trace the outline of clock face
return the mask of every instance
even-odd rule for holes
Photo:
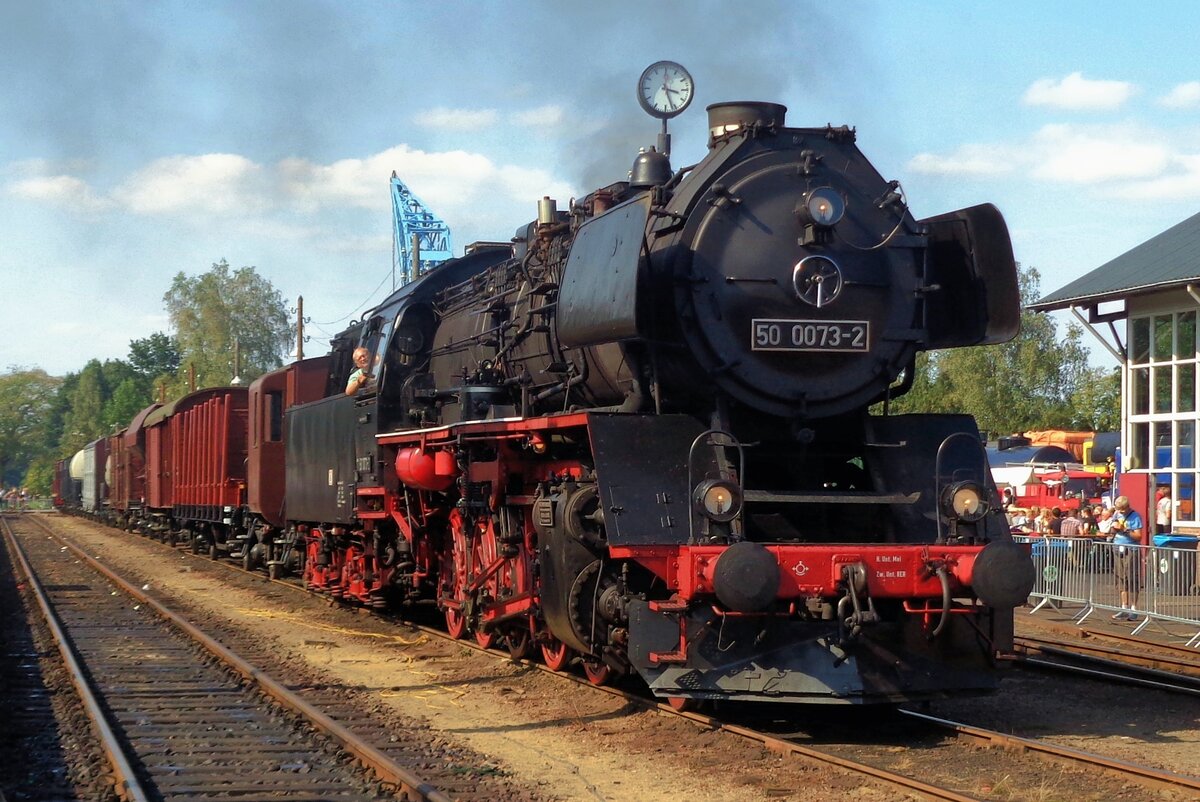
[[[639,102],[646,111],[656,117],[669,118],[677,115],[686,109],[692,100],[694,87],[692,77],[682,65],[669,61],[661,61],[653,64],[644,71],[639,81],[638,90]]]

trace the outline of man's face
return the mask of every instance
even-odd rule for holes
[[[368,356],[367,352],[360,350],[356,350],[353,355],[353,360],[355,365],[360,368],[366,368],[368,361]]]

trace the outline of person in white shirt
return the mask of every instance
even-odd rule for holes
[[[1169,533],[1171,529],[1172,515],[1172,503],[1171,492],[1169,488],[1165,488],[1162,492],[1162,494],[1156,505],[1156,533],[1159,534]]]

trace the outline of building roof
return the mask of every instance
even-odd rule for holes
[[[1030,305],[1029,309],[1046,312],[1077,306],[1087,306],[1200,281],[1200,212],[1146,241]]]

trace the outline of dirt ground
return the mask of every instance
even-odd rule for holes
[[[320,597],[284,589],[256,579],[216,585],[205,572],[202,558],[75,519],[57,517],[54,522],[98,559],[117,570],[134,572],[156,598],[206,610],[251,629],[289,659],[305,663],[332,683],[374,692],[379,701],[404,716],[424,723],[449,742],[461,742],[550,799],[616,802],[764,800],[889,802],[898,798],[895,789],[867,784],[852,775],[775,754],[736,737],[712,732],[659,712],[632,710],[623,699],[580,690],[540,670],[427,636],[327,602]]]
[[[1200,775],[1200,699],[1141,688],[1101,682],[1080,683],[1064,682],[1063,675],[1020,672],[1005,682],[1001,693],[985,699],[939,703],[933,712],[951,718],[958,716],[980,726],[1010,731],[1017,711],[1023,727],[1017,734],[1195,777]],[[1050,609],[1034,614],[1028,608],[1016,610],[1017,634],[1071,638],[1079,632],[1068,611],[1062,614]],[[1166,644],[1182,645],[1195,631],[1169,621],[1164,627],[1148,628],[1137,637]],[[1104,615],[1087,624],[1101,631],[1111,630],[1129,636],[1133,625],[1112,623]]]
[[[800,800],[811,802],[897,800],[895,789],[868,784],[848,774],[774,754],[731,735],[715,733],[654,711],[630,709],[623,700],[581,690],[534,668],[479,653],[370,616],[252,578],[215,585],[200,559],[149,541],[73,519],[56,517],[54,521],[98,558],[120,570],[136,571],[156,597],[207,610],[247,628],[287,659],[307,665],[330,682],[365,690],[403,717],[422,722],[447,741],[466,745],[545,797],[564,800]],[[1113,719],[1113,706],[1129,689],[1100,690],[1097,698],[1062,701],[1087,713],[1081,723],[1047,709],[1046,699],[1055,697],[1050,676],[1043,685],[1011,686],[989,700],[940,705],[930,712],[987,726],[981,715],[1010,731],[1013,720],[1039,721],[1030,737],[1041,737],[1189,774],[1200,774],[1200,721],[1195,702],[1163,696],[1163,711],[1126,728]]]

